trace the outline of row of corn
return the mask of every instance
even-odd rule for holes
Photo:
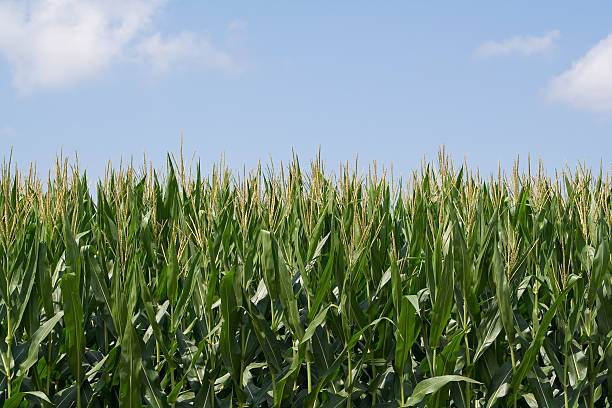
[[[582,167],[547,176],[541,167],[483,178],[441,154],[436,163],[426,163],[402,180],[373,165],[363,173],[347,165],[330,174],[318,158],[304,171],[296,158],[287,166],[260,166],[249,173],[230,171],[222,162],[204,176],[199,165],[185,165],[182,158],[170,156],[163,170],[133,166],[109,168],[104,178],[93,182],[76,166],[59,159],[53,173],[44,181],[33,169],[21,173],[5,161],[0,178],[0,401],[7,407],[338,407],[610,407],[612,403],[612,278],[610,261],[611,179]]]

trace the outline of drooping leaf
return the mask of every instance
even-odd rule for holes
[[[425,379],[419,382],[415,387],[412,393],[405,403],[406,406],[414,406],[420,403],[427,396],[437,391],[449,383],[454,382],[463,381],[475,384],[482,384],[479,382],[464,376],[454,375],[445,375]]]

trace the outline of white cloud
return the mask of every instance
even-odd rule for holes
[[[0,50],[12,65],[14,71],[13,84],[24,93],[36,88],[59,87],[92,77],[121,55],[127,44],[148,24],[153,13],[162,5],[162,1],[130,0],[112,0],[101,2],[89,0],[33,0],[21,2],[3,2],[0,6]]]
[[[234,72],[239,71],[239,67],[235,60],[229,53],[215,49],[207,39],[199,37],[192,33],[188,32],[183,32],[173,37],[167,38],[163,38],[161,34],[157,33],[142,42],[138,48],[139,54],[158,72],[165,72],[171,69],[188,64],[203,69],[214,69],[226,72]]]
[[[565,102],[578,107],[597,112],[612,112],[612,33],[593,47],[582,57],[573,63],[571,68],[551,80],[548,87],[548,95],[551,100]]]
[[[247,23],[242,20],[232,20],[228,26],[226,32],[228,43],[232,44],[241,43],[244,38],[245,38],[247,30]]]
[[[197,57],[204,66],[222,70],[229,67],[228,56],[212,47],[208,41],[192,33],[185,32],[174,38],[162,39],[162,34],[146,35],[152,32],[154,16],[161,11],[167,0],[29,0],[21,1],[12,0],[0,2],[0,51],[12,67],[14,86],[24,94],[40,88],[55,88],[67,86],[93,78],[113,63],[122,60],[134,60],[134,56],[143,58],[138,50],[149,50],[148,56],[156,68],[168,67],[179,59]],[[189,46],[195,46],[197,50],[189,50]]]
[[[559,39],[560,35],[559,30],[555,30],[549,32],[542,36],[515,36],[502,41],[489,41],[479,46],[476,50],[476,55],[483,57],[503,56],[516,54],[525,56],[529,56],[539,54],[543,54],[551,49],[555,40]]]

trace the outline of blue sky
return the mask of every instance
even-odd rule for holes
[[[433,159],[442,143],[453,156],[487,172],[501,167],[510,168],[517,154],[543,159],[548,170],[585,159],[588,165],[610,167],[612,158],[612,59],[612,3],[606,2],[478,2],[466,3],[450,2],[282,2],[134,0],[98,2],[86,0],[0,0],[0,140],[4,157],[13,146],[13,156],[22,167],[33,160],[45,172],[60,150],[70,157],[78,150],[79,160],[93,177],[101,175],[108,159],[142,159],[143,151],[157,165],[162,165],[166,151],[177,151],[182,129],[186,155],[195,152],[206,169],[224,153],[231,167],[254,166],[259,159],[288,160],[292,147],[306,163],[320,148],[329,168],[336,169],[340,161],[353,161],[357,153],[363,166],[374,159],[404,174],[418,166],[423,155]]]

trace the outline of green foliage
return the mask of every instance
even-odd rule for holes
[[[239,176],[218,165],[207,178],[169,155],[165,173],[132,169],[112,170],[92,188],[85,174],[61,161],[44,187],[33,171],[25,177],[4,165],[0,179],[0,401],[5,407],[233,407],[395,407],[399,406],[442,407],[610,407],[612,403],[612,267],[610,261],[612,216],[611,181],[582,168],[574,175],[562,172],[557,179],[520,173],[483,180],[465,168],[455,171],[450,159],[441,154],[438,165],[429,164],[410,175],[408,183],[394,180],[374,167],[364,176],[343,167],[337,176],[327,175],[319,158],[305,174],[296,159],[277,174],[272,166]]]

